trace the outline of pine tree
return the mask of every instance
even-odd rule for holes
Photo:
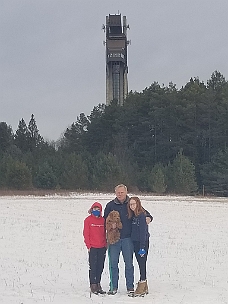
[[[7,151],[8,148],[12,145],[13,139],[13,135],[12,128],[5,123],[7,122],[0,122],[0,153],[3,152]]]
[[[29,147],[31,151],[34,151],[42,142],[43,144],[43,139],[41,135],[39,133],[34,115],[32,114],[28,125],[29,143]]]
[[[169,184],[168,182],[169,187],[168,190],[172,192],[177,194],[181,194],[190,195],[196,193],[197,189],[197,185],[195,177],[195,167],[193,163],[187,157],[183,155],[183,153],[182,148],[179,153],[177,155],[172,164],[168,166],[168,176]]]
[[[62,149],[71,153],[73,152],[77,153],[81,153],[84,149],[83,142],[85,134],[87,133],[87,130],[89,122],[88,118],[86,117],[84,113],[81,113],[77,119],[77,121],[71,124],[70,128],[67,128],[64,134],[64,136],[60,144]]]
[[[112,191],[114,185],[118,184],[120,180],[124,183],[126,183],[126,177],[125,172],[122,171],[122,167],[119,164],[117,157],[110,153],[107,155],[103,153],[99,153],[96,157],[93,158],[93,162],[91,164],[91,170],[92,182],[93,188],[98,190],[105,191]]]
[[[201,169],[202,183],[205,187],[205,192],[209,194],[212,194],[224,196],[228,196],[228,148],[223,151],[219,151],[216,155],[214,155],[211,162],[206,164],[202,165]]]
[[[35,185],[37,188],[48,189],[55,189],[57,185],[57,179],[55,175],[51,166],[46,161],[40,165],[34,179],[35,181]]]
[[[8,188],[22,190],[26,189],[30,189],[32,186],[32,176],[30,171],[26,164],[22,162],[15,160],[17,161],[12,161],[12,163],[8,166],[6,174],[6,184]]]
[[[85,162],[82,158],[81,155],[77,155],[76,153],[71,153],[65,157],[63,167],[63,171],[60,177],[60,181],[59,182],[61,187],[65,189],[77,190],[78,189],[88,189],[88,170],[87,166]]]
[[[24,152],[28,151],[29,147],[29,131],[27,126],[23,118],[19,121],[18,128],[15,133],[15,143],[18,148],[23,152]]]
[[[165,182],[165,178],[164,169],[162,165],[160,164],[156,164],[153,168],[149,177],[149,183],[151,186],[153,192],[160,194],[164,193],[166,190],[167,186]]]

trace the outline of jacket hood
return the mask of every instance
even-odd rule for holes
[[[92,205],[88,211],[88,213],[92,214],[91,213],[92,209],[95,207],[99,207],[99,208],[101,212],[102,215],[102,205],[98,202],[93,203]]]

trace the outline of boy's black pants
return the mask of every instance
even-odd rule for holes
[[[89,255],[89,276],[90,284],[95,284],[100,283],[101,279],[102,271],[103,273],[105,259],[106,253],[106,247],[102,247],[104,248],[90,248]]]

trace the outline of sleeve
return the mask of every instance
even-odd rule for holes
[[[89,249],[91,248],[90,239],[90,229],[89,222],[86,218],[84,221],[83,235],[84,237],[84,242],[88,250]]]
[[[105,208],[104,211],[104,218],[106,221],[106,219],[111,211],[110,203],[108,203]]]
[[[153,217],[145,208],[144,210],[146,213],[146,217],[150,217],[152,223],[153,219]]]
[[[139,227],[140,243],[140,249],[145,249],[146,233],[147,225],[146,220],[146,216],[142,213],[139,218]]]

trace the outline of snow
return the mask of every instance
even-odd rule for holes
[[[163,197],[153,196],[140,196],[144,207],[154,216],[154,221],[149,225],[151,235],[148,262],[148,274],[149,294],[143,298],[129,298],[126,294],[124,274],[124,265],[121,255],[119,290],[115,296],[99,296],[93,295],[90,299],[88,277],[88,258],[82,235],[83,221],[91,204],[96,201],[100,202],[103,206],[115,196],[111,194],[95,194],[91,193],[83,194],[72,193],[68,196],[47,196],[43,197],[23,196],[16,196],[0,197],[0,303],[11,304],[53,303],[58,304],[117,303],[190,304],[221,304],[228,303],[228,274],[227,270],[228,258],[228,220],[228,198],[204,198],[167,196]],[[102,279],[102,286],[107,292],[109,283],[108,260],[107,256]],[[139,279],[137,263],[134,259],[135,271],[135,283]]]

